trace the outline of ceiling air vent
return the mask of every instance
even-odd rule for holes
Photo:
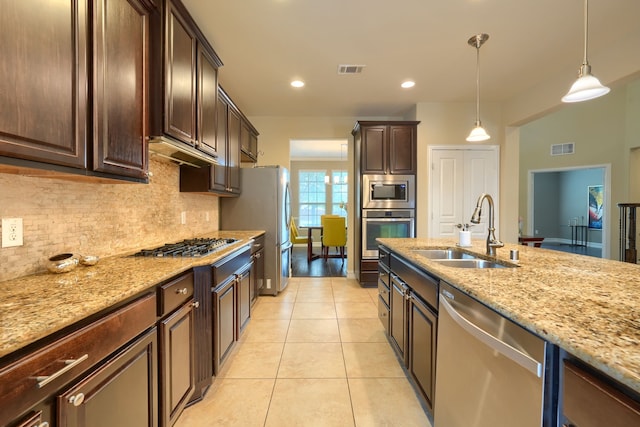
[[[338,68],[338,73],[339,75],[346,74],[361,74],[365,65],[339,65]]]
[[[570,154],[574,154],[575,150],[574,143],[572,142],[570,143],[557,144],[551,145],[551,156],[565,155]]]

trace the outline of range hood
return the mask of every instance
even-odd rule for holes
[[[179,163],[181,165],[187,165],[198,168],[218,164],[217,156],[210,155],[199,150],[184,143],[177,141],[165,136],[155,136],[150,138],[149,143],[149,151],[153,155]]]

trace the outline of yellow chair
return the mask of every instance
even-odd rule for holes
[[[298,229],[294,221],[293,216],[290,221],[290,232],[291,240],[292,244],[307,244],[308,242],[308,237],[300,236],[298,232]]]
[[[323,256],[325,260],[328,258],[329,247],[335,247],[339,250],[342,259],[344,262],[344,252],[347,239],[345,217],[325,217],[323,223],[323,234],[322,238],[323,252]]]
[[[321,226],[324,227],[324,222],[325,218],[336,218],[340,217],[339,215],[331,214],[320,215]],[[321,253],[324,253],[324,246],[323,242],[322,229],[321,231],[320,237],[321,247]]]

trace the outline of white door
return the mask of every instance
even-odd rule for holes
[[[428,228],[430,237],[457,237],[457,229],[456,224],[469,224],[478,198],[483,193],[490,194],[494,200],[496,209],[494,213],[496,227],[498,223],[499,181],[499,150],[497,146],[483,146],[473,147],[466,146],[462,147],[430,147],[430,157],[431,161],[429,201],[430,211]],[[482,238],[487,237],[488,206],[484,201],[481,224],[471,226],[472,238]]]

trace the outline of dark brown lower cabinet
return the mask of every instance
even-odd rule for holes
[[[563,377],[563,409],[564,419],[562,425],[568,427],[627,427],[640,425],[640,403],[615,388],[605,380],[565,359]]]
[[[426,400],[429,406],[433,411],[433,397],[435,382],[435,358],[437,323],[437,314],[412,291],[409,298],[408,324],[409,358],[409,362],[408,369],[416,384]]]
[[[235,287],[236,281],[233,275],[227,281],[214,290],[213,302],[214,318],[214,373],[218,374],[220,367],[230,352],[235,342],[236,336],[236,306],[237,308]]]
[[[406,349],[407,339],[407,318],[406,299],[408,296],[408,286],[400,280],[397,276],[391,274],[390,299],[390,337],[395,349],[399,356],[407,366],[407,353]]]
[[[173,425],[188,402],[190,397],[194,390],[194,345],[193,341],[194,333],[193,329],[194,321],[192,300],[189,300],[178,309],[159,323],[161,343],[160,348],[160,370],[161,374],[160,393],[161,426],[166,427]]]
[[[135,426],[158,426],[157,411],[157,331],[155,327],[119,351],[98,368],[58,397],[58,426],[65,427],[85,426],[92,427]],[[36,423],[24,425],[40,425]]]
[[[239,317],[238,322],[238,337],[249,320],[250,316],[251,298],[251,289],[252,285],[251,274],[251,264],[245,267],[237,276],[238,288],[238,297],[239,309],[238,313]]]

